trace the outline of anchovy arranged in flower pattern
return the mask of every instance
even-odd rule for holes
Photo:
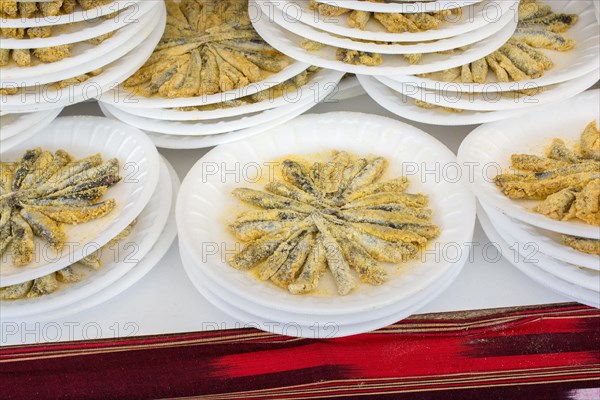
[[[383,157],[359,158],[343,151],[335,151],[327,162],[310,163],[303,160],[287,159],[281,163],[281,180],[274,180],[265,186],[264,191],[247,188],[236,188],[232,194],[241,201],[260,209],[243,213],[229,226],[236,238],[246,243],[245,247],[227,261],[232,267],[244,271],[256,269],[259,280],[268,280],[294,294],[304,294],[315,290],[323,273],[328,270],[333,275],[339,295],[346,295],[358,286],[355,274],[365,283],[379,286],[387,280],[387,273],[382,263],[398,264],[414,258],[427,243],[439,235],[440,229],[431,222],[432,212],[427,207],[429,198],[422,194],[404,193],[410,183],[404,178],[381,181],[388,163]]]
[[[107,189],[120,181],[118,160],[112,159],[104,162],[99,154],[77,160],[63,150],[52,152],[36,148],[25,152],[21,159],[13,165],[4,162],[0,162],[0,255],[10,249],[14,266],[26,266],[34,260],[34,236],[39,237],[57,251],[62,249],[67,239],[64,230],[63,224],[79,224],[103,217],[111,212],[116,204],[115,199],[101,200]]]
[[[144,66],[124,83],[125,87],[137,94],[148,97],[157,95],[169,98],[189,97],[214,94],[247,86],[282,70],[292,63],[291,59],[276,50],[263,41],[253,28],[249,17],[247,0],[185,0],[178,2],[167,0],[167,26],[160,43]]]

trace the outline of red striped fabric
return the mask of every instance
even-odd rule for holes
[[[576,303],[525,308],[488,310],[415,316],[375,332],[344,338],[321,340],[302,339],[280,336],[252,329],[241,329],[67,343],[4,347],[0,349],[0,368],[2,399],[34,398],[39,399],[74,398],[123,399],[177,397],[202,397],[212,399],[367,398],[414,399],[547,399],[560,398],[581,400],[600,399],[600,311]]]

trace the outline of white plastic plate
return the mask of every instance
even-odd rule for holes
[[[384,108],[393,113],[399,116],[410,120],[433,125],[460,126],[461,125],[472,125],[496,121],[516,116],[537,109],[536,107],[524,109],[497,111],[474,111],[466,110],[460,113],[446,111],[440,108],[428,109],[420,107],[415,104],[415,100],[392,89],[385,85],[375,78],[363,75],[358,77],[363,88],[372,99]]]
[[[267,282],[257,281],[252,272],[244,273],[234,269],[222,260],[223,253],[207,257],[205,247],[217,243],[221,251],[235,248],[236,241],[225,226],[234,218],[232,211],[239,209],[239,203],[229,194],[236,187],[256,187],[240,176],[219,174],[206,174],[206,166],[218,165],[222,172],[249,165],[255,166],[291,155],[321,154],[336,149],[364,155],[379,155],[387,158],[390,164],[384,179],[400,175],[407,164],[417,165],[420,172],[438,167],[457,167],[454,155],[442,144],[417,128],[388,118],[358,113],[331,113],[304,116],[261,135],[232,144],[220,146],[210,152],[194,166],[183,182],[177,206],[177,220],[180,240],[191,253],[195,265],[222,285],[226,285],[247,300],[272,308],[289,312],[313,314],[348,314],[378,309],[410,298],[433,284],[469,251],[465,244],[472,239],[475,217],[475,199],[460,182],[451,183],[446,179],[436,179],[435,174],[412,176],[409,192],[421,192],[430,196],[430,207],[434,211],[433,222],[440,226],[442,233],[431,245],[429,256],[389,270],[389,281],[379,287],[363,284],[347,296],[336,296],[332,277],[324,276],[320,290],[321,295],[295,296]],[[447,252],[443,258],[438,254],[438,250]]]
[[[518,254],[516,254],[517,258],[515,258],[515,252],[511,250],[510,244],[506,242],[498,232],[481,206],[478,205],[478,217],[481,225],[485,233],[492,243],[504,257],[508,261],[531,279],[541,285],[557,293],[570,298],[580,303],[588,305],[596,308],[600,308],[600,298],[597,292],[582,288],[579,286],[561,279],[549,273],[544,271]]]
[[[116,87],[140,68],[152,53],[156,45],[160,40],[164,27],[164,20],[161,20],[153,30],[150,36],[139,46],[118,60],[106,66],[103,72],[97,76],[89,79],[81,85],[67,87],[60,90],[53,90],[48,86],[42,85],[30,91],[12,96],[4,96],[1,103],[3,111],[14,112],[25,112],[38,111],[77,103],[99,97],[104,93]]]

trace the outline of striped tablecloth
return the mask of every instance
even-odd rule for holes
[[[559,304],[532,307],[418,315],[375,332],[344,338],[325,340],[300,339],[275,335],[252,329],[241,329],[90,341],[5,347],[0,348],[0,397],[4,399],[22,398],[35,399],[77,398],[124,399],[198,396],[211,399],[366,398],[383,397],[393,399],[528,399],[600,399],[600,310],[576,304]]]

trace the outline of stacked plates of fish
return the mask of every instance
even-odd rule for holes
[[[0,115],[0,149],[2,152],[7,151],[13,147],[27,140],[50,124],[61,112],[63,108],[59,107],[51,110],[28,113],[16,114],[8,114]]]
[[[262,40],[251,25],[247,1],[233,0],[219,1],[215,0],[178,2],[167,0],[167,27],[162,38],[145,64],[121,85],[101,98],[101,107],[106,115],[146,131],[158,147],[171,148],[200,148],[233,141],[258,133],[289,120],[336,93],[343,72],[321,69],[292,59],[278,51]]]
[[[415,121],[440,125],[466,125],[496,121],[529,112],[535,108],[575,96],[596,83],[600,77],[600,26],[590,1],[561,0],[551,1],[524,0],[518,5],[519,23],[513,35],[498,48],[483,57],[465,64],[431,73],[397,76],[360,77],[362,85],[372,98],[385,108],[398,115]]]
[[[138,69],[147,59],[161,36],[165,23],[165,9],[163,1],[64,0],[52,1],[25,1],[3,0],[0,23],[0,73],[2,77],[0,85],[2,111],[14,113],[41,111],[73,104],[97,97],[103,92],[112,89]]]
[[[0,311],[4,320],[37,320],[55,318],[85,309],[116,295],[137,281],[157,263],[170,246],[176,234],[171,214],[178,185],[176,176],[168,164],[160,159],[155,147],[143,132],[118,122],[96,117],[65,117],[57,119],[36,136],[2,154],[0,190],[0,251],[2,259],[0,270]]]
[[[306,114],[258,136],[215,147],[193,167],[183,182],[176,208],[180,254],[188,277],[203,296],[218,308],[238,319],[264,330],[292,336],[319,338],[343,336],[374,330],[407,317],[442,293],[459,274],[468,257],[467,243],[472,240],[475,218],[475,200],[464,184],[454,178],[446,180],[424,172],[442,165],[458,166],[451,151],[421,130],[392,119],[359,113]]]
[[[331,0],[284,0],[280,1],[250,0],[250,11],[253,16],[252,21],[258,33],[273,47],[298,60],[321,67],[359,74],[384,76],[428,73],[458,66],[478,60],[494,51],[510,38],[516,27],[515,10],[519,0],[500,1],[496,0],[407,2],[385,2],[362,0],[339,1]]]
[[[600,91],[594,90],[580,95],[566,102],[548,106],[523,116],[483,125],[471,133],[464,141],[459,151],[458,159],[468,177],[469,185],[480,201],[479,215],[482,226],[492,242],[506,259],[530,278],[538,283],[579,302],[600,308],[600,132],[597,127],[600,119]]]

